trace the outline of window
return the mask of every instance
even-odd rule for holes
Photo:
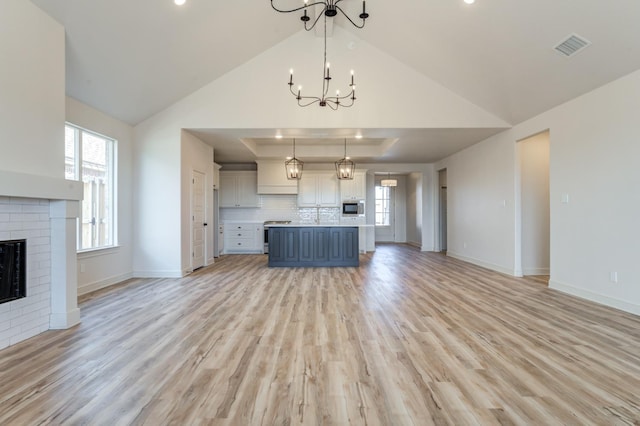
[[[113,140],[67,123],[65,130],[65,179],[78,180],[84,182],[84,196],[78,221],[78,238],[77,247],[78,251],[109,247],[115,245],[114,215],[115,207],[115,154],[116,144]]]
[[[391,187],[375,186],[375,226],[390,226],[390,222],[391,194]]]

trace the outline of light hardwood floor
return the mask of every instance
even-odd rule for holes
[[[90,295],[81,300],[82,324],[70,330],[48,332],[0,352],[0,425],[69,424],[114,425],[140,424],[219,425],[323,424],[394,425],[465,424],[640,424],[640,318],[549,290],[541,279],[516,279],[433,253],[422,253],[406,245],[380,245],[375,253],[361,256],[361,268],[268,269],[265,255],[230,255],[184,279],[134,280]]]

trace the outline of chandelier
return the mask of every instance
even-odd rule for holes
[[[355,94],[354,71],[351,69],[351,81],[349,85],[350,91],[345,95],[341,95],[338,89],[335,96],[328,96],[330,81],[332,78],[330,75],[330,65],[327,61],[327,49],[326,20],[325,14],[324,23],[324,50],[323,73],[323,83],[322,94],[320,97],[314,96],[302,96],[302,86],[297,86],[297,93],[293,88],[294,84],[293,79],[293,69],[290,70],[290,78],[288,83],[291,93],[295,96],[299,106],[304,107],[317,103],[322,107],[329,106],[332,110],[337,110],[340,106],[345,107],[352,107],[356,99]]]
[[[344,150],[345,154],[344,158],[340,160],[335,162],[336,172],[338,180],[350,180],[354,179],[355,173],[355,163],[349,159],[346,155],[346,137],[344,140]]]
[[[386,179],[382,179],[381,182],[381,186],[384,187],[396,187],[397,185],[397,179],[393,179],[390,177],[390,173],[388,173],[388,175]]]
[[[293,157],[288,158],[285,162],[285,168],[287,179],[292,180],[300,180],[302,175],[303,167],[303,162],[295,157],[295,137],[293,140]]]
[[[318,1],[308,4],[308,0],[304,0],[304,5],[293,9],[279,9],[274,4],[274,0],[271,0],[271,5],[274,10],[283,13],[290,13],[303,10],[304,12],[300,19],[303,21],[305,30],[309,31],[314,28],[322,15],[326,17],[335,17],[339,12],[353,25],[358,28],[363,28],[369,15],[366,11],[366,1],[362,0],[362,13],[359,14],[359,18],[363,21],[359,24],[355,23],[338,4],[344,0],[336,0]],[[307,13],[307,8],[316,7],[322,8],[311,25],[308,24],[311,19]]]

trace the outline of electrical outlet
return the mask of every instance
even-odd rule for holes
[[[84,263],[80,263],[80,272],[83,273],[85,272],[85,265]]]
[[[465,241],[463,244],[463,248],[467,248],[467,244]]]
[[[618,273],[616,271],[612,271],[611,273],[610,271],[610,281],[613,283],[618,283]]]

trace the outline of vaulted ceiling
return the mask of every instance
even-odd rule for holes
[[[636,0],[538,0],[534,1],[480,0],[469,6],[461,0],[369,0],[366,7],[371,15],[364,29],[355,29],[341,16],[335,17],[335,24],[507,123],[515,124],[640,68],[640,3]],[[67,94],[116,118],[135,125],[209,83],[221,77],[301,30],[298,14],[281,14],[274,11],[267,0],[220,1],[188,0],[184,6],[176,6],[172,0],[31,0],[66,27],[67,60]],[[452,152],[438,150],[437,137],[456,141],[455,150],[476,142],[499,130],[480,129],[475,133],[425,129],[418,135],[404,129],[387,129],[379,139],[433,139],[433,151],[422,159],[437,159]],[[577,34],[593,44],[569,59],[556,52],[553,47],[571,34]],[[198,129],[203,138],[221,146],[233,139],[262,138],[267,134],[239,130],[225,134]],[[409,141],[407,146],[390,144],[388,159],[394,161],[410,155],[412,145]],[[356,15],[362,4],[356,0],[343,0],[344,8]],[[284,7],[302,4],[301,0],[275,0]],[[334,130],[330,137],[340,137],[340,130]],[[393,145],[399,152],[394,158]]]

